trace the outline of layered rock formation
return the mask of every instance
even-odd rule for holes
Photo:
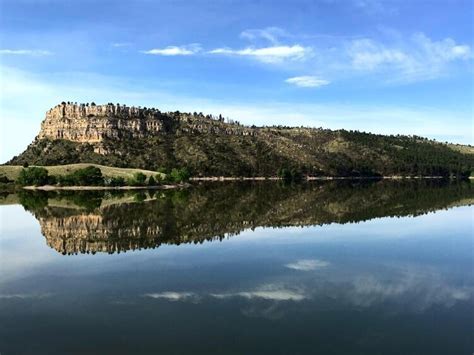
[[[42,123],[38,139],[63,139],[75,142],[86,143],[95,143],[100,142],[107,138],[113,139],[132,138],[142,138],[155,135],[161,132],[169,132],[174,126],[182,132],[191,132],[240,135],[255,135],[258,131],[245,127],[229,127],[221,120],[208,116],[179,113],[162,113],[156,108],[129,107],[124,105],[110,103],[105,105],[68,103],[64,102],[47,111],[45,119]],[[179,123],[186,123],[180,127]]]

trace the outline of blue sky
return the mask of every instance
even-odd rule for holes
[[[1,0],[0,5],[0,95],[1,140],[0,161],[4,162],[24,149],[36,135],[46,110],[62,101],[107,103],[118,102],[130,105],[152,106],[165,110],[198,111],[224,115],[248,124],[281,124],[353,129],[390,134],[415,134],[458,143],[473,143],[473,14],[473,1],[331,0],[309,1],[137,1]]]

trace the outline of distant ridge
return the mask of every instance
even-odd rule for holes
[[[110,103],[103,105],[63,102],[47,111],[38,135],[24,152],[10,160],[7,164],[57,165],[79,163],[95,163],[104,165],[155,170],[160,168],[187,167],[196,176],[275,176],[282,168],[314,176],[388,176],[393,175],[412,176],[469,176],[474,166],[472,147],[445,144],[415,136],[386,136],[354,131],[339,130],[335,131],[319,128],[273,126],[269,127],[245,126],[235,121],[200,113],[162,112],[156,108],[136,107]]]

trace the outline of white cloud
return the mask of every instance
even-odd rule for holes
[[[259,48],[249,47],[238,50],[227,48],[219,48],[209,51],[210,54],[216,54],[237,56],[250,57],[266,63],[276,63],[285,60],[301,60],[310,56],[312,52],[311,48],[298,45],[294,45],[290,46],[286,45],[278,45],[276,46],[263,47]]]
[[[178,292],[168,291],[170,292],[154,293],[148,293],[143,295],[143,297],[151,298],[156,299],[165,299],[171,301],[186,301],[197,298],[197,294],[190,292]]]
[[[116,48],[127,47],[131,45],[131,43],[129,42],[115,42],[117,43],[112,43],[111,46]]]
[[[199,44],[192,44],[185,46],[169,46],[165,48],[157,48],[149,50],[143,51],[141,53],[153,55],[172,56],[187,56],[196,54],[202,50]]]
[[[293,263],[286,264],[285,267],[295,270],[302,271],[313,271],[313,270],[325,268],[331,264],[327,261],[315,259],[303,259],[297,261]]]
[[[52,55],[53,53],[49,51],[45,50],[33,49],[0,49],[0,54],[5,55],[16,55],[37,56],[43,56]]]
[[[463,61],[472,59],[471,48],[469,45],[463,45],[457,44],[453,39],[448,38],[438,41],[434,41],[422,33],[415,33],[407,39],[402,38],[398,41],[394,43],[385,44],[369,39],[358,39],[350,42],[347,52],[351,62],[352,68],[357,71],[374,72],[384,73],[390,75],[393,79],[389,81],[411,81],[433,79],[443,75],[448,69],[450,64],[455,61]]]
[[[297,77],[292,77],[285,80],[285,82],[299,87],[319,87],[327,85],[331,82],[330,81],[313,76],[295,76]]]

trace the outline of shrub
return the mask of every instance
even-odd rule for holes
[[[24,186],[29,185],[33,185],[37,186],[40,185],[44,185],[52,182],[53,178],[49,176],[48,172],[45,168],[39,167],[29,167],[31,168],[22,169],[20,173],[17,181],[19,184]]]
[[[13,181],[8,178],[8,177],[4,175],[0,175],[0,184],[7,184],[13,182]]]
[[[187,168],[180,168],[182,169],[173,168],[170,174],[170,177],[172,181],[178,183],[189,180],[190,176],[190,174]]]
[[[74,185],[74,182],[71,176],[69,175],[66,175],[62,176],[58,176],[57,179],[59,185],[64,186],[70,186]]]
[[[129,182],[130,185],[137,186],[144,186],[147,176],[144,174],[140,172],[138,172],[134,174],[132,179]]]
[[[153,176],[150,176],[150,177],[148,181],[148,185],[151,186],[155,186],[156,184],[156,182]]]
[[[78,170],[71,174],[75,182],[79,185],[102,185],[104,181],[100,168],[93,166],[89,166]]]
[[[126,182],[124,178],[122,177],[110,177],[112,178],[108,178],[104,179],[104,183],[109,186],[122,186],[126,185]]]
[[[290,170],[285,168],[280,168],[277,173],[280,178],[286,182],[300,182],[303,180],[303,176],[302,172],[294,168]]]
[[[79,169],[74,172],[70,174],[58,177],[59,184],[67,186],[75,185],[84,186],[96,186],[104,184],[104,179],[102,173],[100,169],[94,166],[89,166],[83,169]]]

